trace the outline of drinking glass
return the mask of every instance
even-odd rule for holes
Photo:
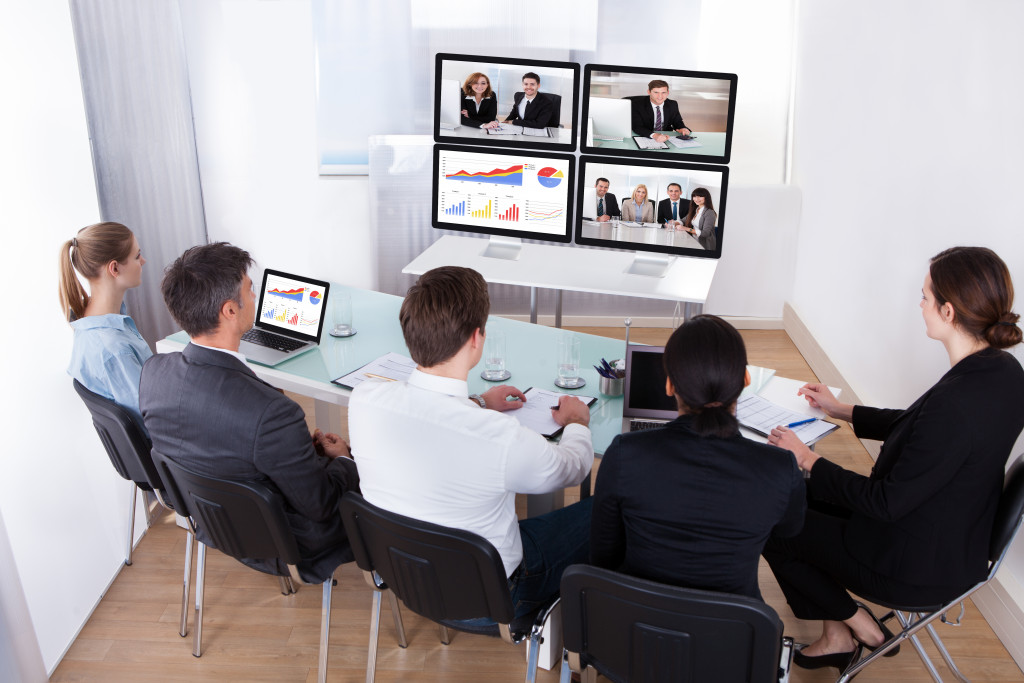
[[[511,373],[505,369],[506,355],[506,341],[504,333],[500,331],[489,331],[486,336],[483,356],[484,366],[481,376],[485,381],[505,381],[511,377]]]
[[[585,385],[585,380],[579,376],[581,345],[580,339],[574,335],[569,335],[558,339],[557,356],[557,371],[558,377],[554,383],[561,388],[575,389]]]
[[[349,337],[355,335],[356,331],[353,325],[353,315],[351,295],[347,292],[336,292],[330,295],[331,308],[333,316],[334,324],[330,332],[331,336],[338,337]]]

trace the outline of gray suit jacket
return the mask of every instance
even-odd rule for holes
[[[143,367],[140,385],[140,408],[155,449],[183,465],[204,474],[232,480],[258,481],[283,494],[289,524],[297,539],[302,560],[298,567],[304,579],[323,582],[339,564],[353,559],[338,508],[341,495],[347,490],[358,490],[358,477],[354,462],[346,458],[331,459],[316,455],[301,407],[275,388],[259,379],[246,365],[227,353],[188,344],[182,353],[161,354],[151,357]],[[287,574],[287,567],[263,558],[237,558],[248,565],[268,573]],[[198,540],[206,542],[204,529],[197,529]]]
[[[717,244],[715,230],[715,226],[717,219],[717,214],[714,210],[705,209],[701,215],[697,225],[692,226],[696,230],[698,242],[708,251],[715,251]]]

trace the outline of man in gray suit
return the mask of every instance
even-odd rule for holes
[[[283,494],[289,524],[297,539],[302,560],[297,567],[305,580],[323,582],[340,564],[353,558],[337,507],[345,490],[358,490],[358,476],[346,442],[335,434],[309,434],[301,407],[255,375],[238,352],[240,337],[254,325],[256,301],[248,271],[253,262],[248,253],[224,242],[190,248],[167,269],[161,286],[164,299],[172,315],[192,339],[182,352],[155,355],[144,365],[140,383],[140,408],[155,450],[197,472],[230,480],[259,481]],[[288,569],[274,560],[247,557],[241,561],[263,572],[285,575]],[[197,529],[199,541],[206,541],[203,528]]]

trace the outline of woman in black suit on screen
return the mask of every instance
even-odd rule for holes
[[[475,72],[466,79],[462,88],[463,92],[461,118],[462,125],[480,128],[491,128],[498,125],[496,114],[496,97],[491,87],[488,76],[480,72]]]
[[[841,403],[821,384],[806,384],[799,392],[832,417],[850,421],[858,436],[885,441],[869,477],[848,471],[812,452],[784,427],[774,429],[770,442],[793,451],[801,468],[809,472],[808,493],[812,500],[801,535],[788,539],[770,539],[763,552],[797,618],[823,620],[822,637],[796,654],[795,663],[806,668],[847,667],[862,645],[872,649],[882,643],[884,631],[870,612],[847,593],[847,589],[897,604],[939,604],[954,598],[987,576],[989,541],[1007,458],[1024,425],[1024,368],[1005,349],[1022,341],[1018,315],[1012,312],[1013,290],[1008,268],[992,250],[977,247],[954,247],[934,256],[923,284],[921,306],[927,335],[945,345],[952,368],[907,410],[885,410]],[[827,511],[814,501],[829,503]]]
[[[716,316],[700,315],[685,323],[673,333],[665,348],[666,394],[674,397],[680,416],[662,428],[617,435],[603,457],[596,483],[591,534],[591,558],[594,565],[674,585],[740,594],[759,599],[758,576],[759,555],[770,534],[793,535],[801,529],[806,503],[804,481],[790,452],[746,439],[740,434],[735,414],[736,401],[748,381],[744,341],[736,329]]]

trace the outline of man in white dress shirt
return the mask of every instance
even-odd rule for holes
[[[591,499],[519,523],[515,511],[515,493],[546,493],[580,483],[591,471],[593,457],[588,408],[576,397],[563,396],[552,416],[564,428],[560,443],[550,442],[503,412],[521,407],[524,395],[512,386],[497,386],[480,395],[468,395],[467,374],[479,361],[483,351],[489,303],[486,283],[477,271],[458,267],[442,267],[427,272],[411,287],[401,308],[400,320],[407,347],[418,366],[407,382],[366,381],[354,389],[349,406],[349,434],[360,477],[361,494],[373,505],[410,517],[479,534],[493,544],[503,560],[517,617],[528,613],[557,593],[561,574],[569,564],[588,561]]]

